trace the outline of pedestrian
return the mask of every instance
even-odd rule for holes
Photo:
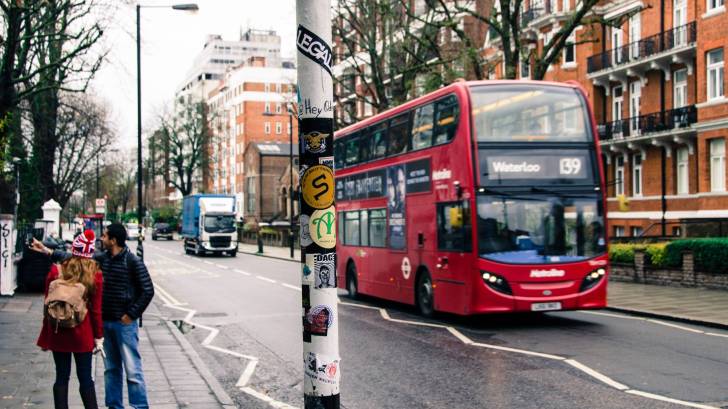
[[[135,256],[126,245],[127,231],[121,223],[112,223],[105,229],[101,239],[105,251],[97,253],[95,257],[101,266],[104,282],[104,295],[102,307],[104,338],[103,348],[105,352],[105,402],[107,407],[113,409],[123,409],[123,381],[125,372],[130,406],[136,409],[145,409],[149,407],[138,342],[139,319],[154,296],[154,290],[151,278],[142,260]],[[62,251],[51,252],[37,240],[32,244],[35,250],[51,254],[53,259],[65,257]]]
[[[45,290],[45,311],[42,329],[37,344],[44,350],[52,351],[56,373],[56,378],[53,387],[54,405],[56,409],[68,409],[68,393],[72,356],[75,360],[77,377],[79,381],[79,390],[83,404],[86,409],[94,409],[98,408],[92,370],[93,353],[99,351],[103,346],[102,311],[102,288],[103,278],[98,263],[93,259],[95,235],[92,230],[87,230],[82,234],[77,236],[72,245],[72,256],[62,262],[60,266],[52,264],[46,279]],[[72,315],[64,314],[65,311],[74,311]]]

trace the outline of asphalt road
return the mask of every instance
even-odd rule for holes
[[[559,312],[536,315],[508,315],[467,318],[446,316],[424,321],[412,308],[375,299],[352,301],[341,291],[339,312],[342,367],[342,406],[346,408],[642,408],[728,407],[728,332],[683,324],[655,322],[616,313]],[[240,408],[302,406],[302,363],[300,270],[298,263],[242,254],[236,258],[184,256],[181,242],[145,242],[146,260],[163,301],[171,306],[161,308],[170,319],[188,318],[195,328],[181,324],[183,331]]]

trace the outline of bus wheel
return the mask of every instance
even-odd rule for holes
[[[432,317],[434,310],[434,297],[432,283],[429,273],[423,272],[418,279],[416,289],[416,304],[421,314],[426,317]]]
[[[353,299],[357,299],[359,294],[358,291],[358,286],[356,276],[356,268],[353,262],[351,262],[347,265],[346,282],[346,287],[348,291],[349,297]]]

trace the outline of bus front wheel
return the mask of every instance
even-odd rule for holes
[[[423,272],[418,279],[416,289],[416,304],[421,314],[426,317],[431,317],[434,312],[434,296],[432,282],[429,273]]]
[[[348,291],[350,298],[357,299],[358,295],[358,285],[356,277],[356,268],[353,262],[350,262],[347,266],[346,283],[347,283],[346,287]]]

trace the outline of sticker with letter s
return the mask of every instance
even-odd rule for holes
[[[305,203],[316,209],[325,209],[331,206],[334,200],[334,177],[332,169],[324,165],[315,165],[306,170],[303,176],[301,185],[302,187],[302,193]]]

